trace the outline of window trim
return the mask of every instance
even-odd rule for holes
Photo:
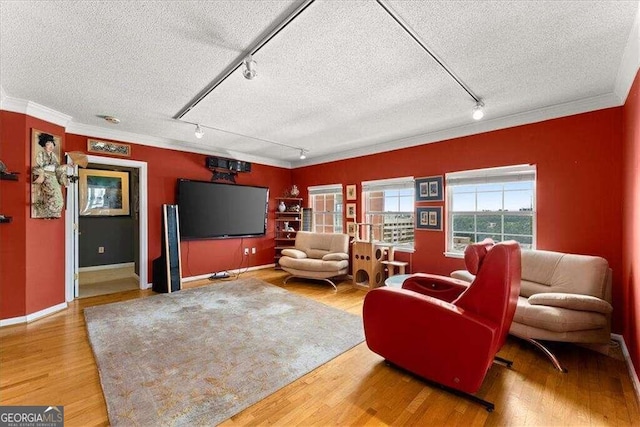
[[[380,239],[380,243],[388,244],[392,244],[397,251],[411,253],[415,252],[415,242],[416,238],[415,231],[415,212],[416,208],[415,193],[415,180],[413,176],[400,177],[376,180],[366,181],[361,181],[361,198],[362,220],[368,215],[384,215],[386,211],[368,211],[367,201],[369,197],[364,194],[371,192],[390,190],[410,189],[414,194],[412,198],[412,211],[393,211],[388,213],[406,214],[413,215],[413,232],[414,230],[413,242],[409,245],[405,243],[391,242],[385,242]]]
[[[320,214],[330,214],[333,216],[334,228],[334,232],[330,233],[318,232],[325,234],[339,234],[346,233],[346,227],[344,219],[344,208],[345,204],[342,184],[327,184],[325,185],[311,186],[307,187],[308,197],[308,203],[312,211],[312,222],[311,227],[314,232],[316,232],[316,226],[315,215]],[[326,211],[318,212],[313,205],[315,201],[313,196],[319,196],[319,195],[323,196],[332,195],[340,195],[341,199],[340,205],[342,206],[342,210],[336,211]],[[337,218],[339,219],[342,231],[339,233],[335,232]]]
[[[534,250],[537,246],[537,166],[533,164],[522,164],[518,165],[445,173],[446,195],[446,231],[444,256],[452,258],[464,258],[464,252],[452,251],[453,231],[453,214],[491,215],[503,215],[505,211],[459,211],[453,212],[453,188],[462,185],[487,184],[525,181],[533,183],[533,189],[532,212],[508,211],[510,215],[531,217],[532,221],[531,245]],[[504,198],[504,188],[502,194]]]

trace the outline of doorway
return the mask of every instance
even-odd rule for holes
[[[132,199],[137,199],[138,219],[137,230],[138,240],[137,249],[139,288],[144,289],[149,287],[147,275],[148,271],[148,238],[147,225],[148,221],[147,202],[147,162],[88,155],[88,162],[96,167],[109,167],[134,169],[138,178],[138,189],[137,194],[132,194]],[[66,223],[66,276],[65,280],[66,286],[66,301],[71,301],[80,296],[79,282],[80,284],[79,261],[80,244],[79,235],[79,187],[77,183],[68,187],[67,196],[67,207],[65,219]],[[110,280],[114,277],[106,277],[105,272],[97,272],[89,272],[89,277],[98,275]],[[108,274],[119,274],[131,266],[123,266],[122,270],[118,269]],[[112,285],[106,284],[107,289]]]

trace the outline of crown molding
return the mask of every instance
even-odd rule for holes
[[[625,103],[634,80],[637,73],[640,68],[640,0],[632,28],[628,38],[618,71],[614,87],[614,93],[619,97],[621,104]]]
[[[213,156],[230,157],[237,160],[284,168],[291,169],[291,164],[290,162],[267,158],[229,150],[224,152],[220,151],[211,150],[201,146],[195,146],[188,142],[166,138],[156,137],[96,126],[72,122],[66,128],[67,133],[75,134],[95,138],[100,138],[154,147]]]
[[[6,95],[0,99],[0,109],[23,114],[49,122],[65,128],[72,119],[72,116],[64,114],[50,108],[34,102],[11,97]]]
[[[602,95],[569,102],[488,120],[484,120],[466,125],[434,132],[416,135],[329,155],[293,162],[291,167],[296,168],[342,160],[385,152],[477,134],[564,117],[622,105],[618,96],[612,93]]]

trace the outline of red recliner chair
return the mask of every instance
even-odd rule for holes
[[[488,411],[493,411],[494,405],[472,394],[479,389],[494,359],[504,362],[510,366],[510,362],[496,356],[506,339],[514,314],[519,293],[521,272],[519,244],[513,241],[494,244],[489,239],[481,243],[469,245],[465,252],[465,261],[467,269],[475,274],[476,278],[471,284],[447,277],[427,274],[415,274],[404,281],[402,289],[383,287],[372,290],[366,295],[363,308],[364,330],[368,347],[391,363],[433,382],[448,390],[466,397],[485,406]]]

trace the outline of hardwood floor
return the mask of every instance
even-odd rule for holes
[[[526,343],[510,337],[500,355],[515,361],[512,370],[496,364],[491,368],[478,395],[496,404],[495,412],[488,413],[480,406],[433,387],[407,373],[388,366],[363,343],[222,423],[226,426],[266,424],[297,425],[503,425],[567,426],[584,425],[640,425],[640,415],[632,384],[624,361],[572,345],[555,346],[558,355],[569,370],[567,374],[557,372],[543,355]],[[88,426],[109,425],[95,360],[87,338],[83,312],[85,307],[145,297],[154,294],[149,290],[135,290],[73,301],[67,310],[29,324],[0,328],[0,405],[64,405],[65,426]],[[284,287],[290,291],[359,315],[365,293],[343,281],[336,292],[329,286],[316,282],[292,280]],[[271,270],[244,273],[241,277],[256,277],[280,286],[285,273]],[[189,287],[211,284],[207,280],[184,284]]]

